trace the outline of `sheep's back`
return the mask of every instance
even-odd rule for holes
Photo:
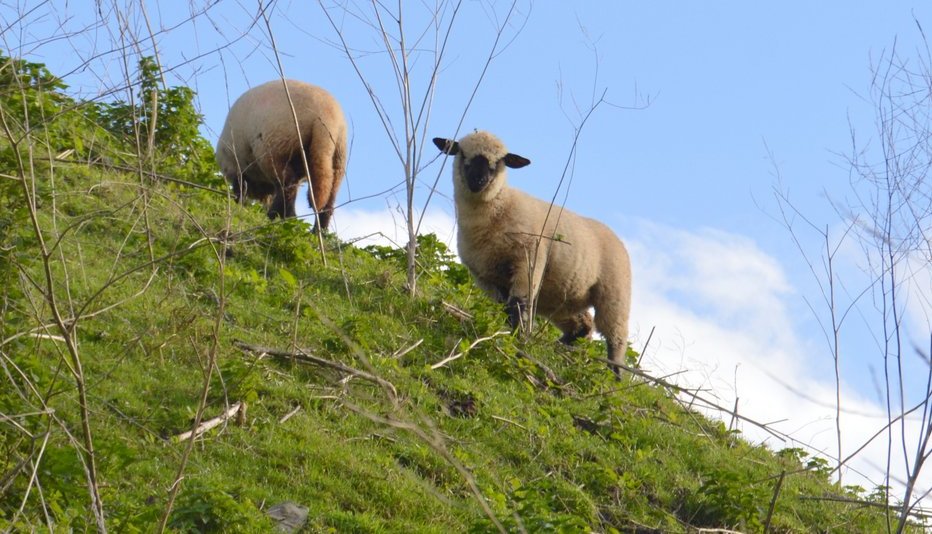
[[[217,152],[221,167],[235,172],[235,163],[232,159],[234,152],[240,164],[258,162],[263,167],[267,158],[286,157],[300,149],[294,126],[294,116],[281,80],[275,80],[252,88],[238,98],[231,108],[221,134]],[[329,92],[322,88],[295,80],[288,80],[288,88],[301,131],[302,139],[305,143],[309,140],[315,127],[325,126],[331,132],[335,141],[345,143],[346,127],[342,111],[338,103]]]

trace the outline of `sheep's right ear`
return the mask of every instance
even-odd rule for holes
[[[432,139],[434,143],[440,151],[446,154],[451,155],[455,155],[459,153],[459,147],[458,142],[449,139],[441,138],[437,137]]]
[[[503,159],[504,162],[507,167],[516,169],[521,168],[530,164],[530,160],[521,156],[511,153],[507,153]]]

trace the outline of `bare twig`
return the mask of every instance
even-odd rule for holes
[[[507,423],[518,427],[526,431],[528,430],[526,427],[518,423],[503,417],[498,416],[494,415],[489,416],[493,419]]]
[[[778,498],[786,474],[786,470],[780,472],[780,475],[775,485],[772,499],[770,503],[767,516],[765,521],[763,530],[765,534],[769,533],[771,522]]]
[[[21,186],[24,203],[27,207],[32,230],[40,249],[45,280],[41,292],[48,306],[60,335],[64,340],[70,360],[69,369],[73,377],[78,394],[83,450],[81,454],[85,467],[92,512],[98,532],[103,533],[107,531],[103,504],[100,496],[96,454],[94,446],[90,412],[87,400],[86,383],[81,358],[74,335],[73,325],[67,325],[64,321],[58,297],[57,278],[53,269],[50,250],[46,242],[45,233],[39,221],[35,187],[37,178],[34,166],[33,145],[28,133],[25,140],[20,140],[12,133],[11,118],[0,106],[0,123],[7,139],[12,146]],[[20,81],[20,92],[24,102],[27,98]],[[24,141],[27,159],[24,160],[21,147]],[[14,68],[14,79],[18,76]],[[24,106],[24,114],[29,107]],[[28,113],[25,119],[28,125]]]
[[[422,344],[424,340],[423,337],[413,344],[405,348],[400,349],[392,354],[391,358],[395,359],[399,359],[413,350]]]
[[[318,365],[338,370],[352,376],[356,376],[375,383],[390,391],[393,396],[397,397],[397,391],[393,384],[371,373],[354,368],[339,362],[329,360],[310,354],[310,352],[304,349],[300,349],[296,352],[286,351],[265,347],[253,345],[238,341],[233,344],[243,350],[259,354],[264,354],[290,361],[296,361],[301,363]]]
[[[260,1],[260,11],[268,32],[269,40],[272,47],[277,64],[279,73],[292,115],[296,135],[298,139],[298,146],[304,147],[299,121],[285,76],[280,56],[267,12],[267,7]],[[311,182],[312,176],[305,151],[301,150],[300,153],[304,171],[309,181],[308,190],[314,210],[315,226],[323,267],[327,267],[327,260],[323,238],[323,230],[320,226],[320,209],[324,207],[314,197],[314,191]]]
[[[290,411],[286,414],[279,420],[279,424],[283,424],[284,423],[296,414],[302,409],[301,405],[297,405]]]
[[[443,306],[444,310],[453,316],[457,319],[462,322],[469,321],[473,320],[473,316],[467,312],[445,301],[441,301],[441,305]]]
[[[517,351],[516,355],[531,362],[541,370],[550,382],[559,386],[565,385],[565,381],[560,378],[553,370],[531,355],[524,351]]]
[[[498,331],[489,336],[479,338],[475,340],[463,351],[452,355],[432,365],[431,364],[431,369],[437,369],[444,366],[453,361],[463,356],[481,342],[487,341],[503,335],[508,335],[512,332],[506,331]]]
[[[237,415],[240,411],[244,409],[244,405],[238,401],[233,404],[225,411],[216,417],[203,421],[193,429],[177,435],[173,438],[177,443],[198,436],[222,424]]]

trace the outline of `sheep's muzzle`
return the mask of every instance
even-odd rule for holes
[[[475,156],[470,160],[468,164],[464,164],[464,174],[467,186],[474,194],[482,191],[491,180],[492,176],[492,170],[490,167],[488,159],[483,156]]]

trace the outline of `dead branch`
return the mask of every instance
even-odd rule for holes
[[[397,391],[393,384],[379,377],[367,372],[359,370],[339,362],[325,359],[311,354],[305,349],[299,349],[295,352],[275,349],[267,347],[252,345],[239,341],[234,341],[234,345],[240,349],[258,354],[263,354],[290,361],[296,361],[301,363],[318,365],[338,370],[351,376],[355,376],[373,382],[387,389],[393,397],[397,397]]]
[[[709,407],[733,416],[738,419],[749,423],[760,428],[772,436],[784,442],[793,438],[783,433],[773,429],[768,423],[762,423],[739,414],[736,412],[704,397],[693,391],[660,378],[656,378],[641,370],[624,364],[601,358],[593,358],[597,361],[622,370],[642,378],[659,385],[687,395]]]
[[[474,318],[471,314],[445,301],[441,301],[441,304],[444,310],[453,316],[461,322],[472,321]]]
[[[436,369],[444,366],[450,362],[460,358],[481,342],[490,340],[501,335],[507,335],[511,333],[510,331],[498,331],[489,336],[479,338],[472,342],[466,350],[455,354],[448,357],[435,364],[431,365],[431,369]]]
[[[284,423],[302,409],[300,405],[298,405],[279,420],[279,424],[283,424]]]
[[[526,431],[528,430],[526,427],[516,422],[503,417],[493,415],[489,416],[493,419],[507,423],[518,427]]]
[[[420,339],[412,345],[406,348],[397,351],[391,355],[391,358],[398,359],[410,352],[416,348],[423,343],[424,339]]]
[[[772,499],[770,503],[768,512],[764,526],[764,532],[766,533],[770,532],[770,527],[772,518],[776,504],[786,473],[785,470],[780,473],[778,481],[776,483]]]
[[[191,430],[175,436],[173,441],[181,442],[191,438],[192,436],[196,437],[220,425],[235,416],[240,417],[240,413],[245,411],[245,405],[238,401],[232,405],[224,412],[218,416],[208,420],[204,421],[198,426]]]
[[[560,378],[554,371],[537,359],[524,351],[518,351],[516,356],[526,359],[538,367],[544,374],[550,382],[559,386],[565,386],[565,381]]]

